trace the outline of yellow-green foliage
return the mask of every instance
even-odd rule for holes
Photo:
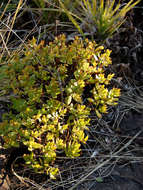
[[[15,97],[11,98],[12,103],[10,112],[4,115],[3,121],[0,125],[0,133],[3,137],[5,143],[5,147],[18,147],[21,143],[27,146],[31,153],[24,156],[25,159],[28,165],[35,169],[36,172],[46,172],[53,178],[58,172],[58,168],[54,165],[56,157],[59,153],[59,150],[68,157],[75,157],[80,156],[81,148],[80,149],[81,143],[86,143],[88,136],[85,135],[84,131],[88,129],[90,122],[89,116],[91,111],[95,111],[100,118],[101,114],[107,112],[107,105],[115,105],[120,94],[120,90],[116,88],[108,89],[109,84],[114,74],[105,74],[105,68],[111,63],[110,50],[106,50],[101,45],[99,48],[95,42],[90,42],[87,38],[84,42],[76,36],[75,40],[71,43],[67,45],[65,35],[60,35],[52,42],[51,42],[46,47],[42,41],[38,46],[35,39],[29,42],[23,53],[22,57],[16,53],[5,68],[5,74],[9,83],[5,88],[6,92],[14,93]]]

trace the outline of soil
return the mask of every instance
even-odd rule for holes
[[[143,188],[142,173],[143,175],[143,164],[134,163],[129,165],[123,166],[119,166],[117,165],[111,173],[110,176],[106,177],[102,183],[96,182],[94,181],[89,184],[83,184],[85,185],[81,187],[81,189],[96,190],[142,190]]]

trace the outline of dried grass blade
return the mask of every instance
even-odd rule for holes
[[[82,30],[77,22],[72,15],[74,15],[69,12],[61,1],[62,0],[59,0],[59,2],[64,11],[72,22],[81,34],[84,36],[84,34]],[[76,17],[77,18],[81,20],[82,20],[82,19],[75,15]]]
[[[1,20],[5,13],[8,7],[8,5],[9,5],[11,0],[9,0],[6,5],[3,11],[1,17],[0,15],[0,20]]]
[[[23,2],[23,0],[19,0],[19,2],[14,15],[13,17],[11,27],[10,25],[10,30],[7,37],[6,44],[8,43],[9,38],[12,31],[12,29],[14,25],[16,18],[17,15]]]

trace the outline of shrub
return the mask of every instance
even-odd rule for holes
[[[81,150],[81,143],[86,143],[88,137],[84,133],[90,124],[89,116],[91,111],[95,111],[100,118],[101,114],[107,112],[107,105],[116,105],[120,94],[120,90],[116,88],[112,88],[109,85],[114,74],[105,74],[105,68],[111,63],[110,50],[105,50],[103,46],[98,47],[96,43],[88,40],[83,41],[77,37],[75,37],[74,41],[68,44],[67,45],[65,35],[60,35],[52,42],[45,46],[43,41],[37,46],[35,38],[26,46],[22,56],[16,53],[2,71],[5,72],[4,76],[8,82],[4,89],[8,93],[12,93],[16,96],[11,97],[10,111],[3,116],[3,121],[0,125],[0,133],[3,137],[5,143],[5,147],[18,147],[22,144],[26,145],[30,153],[24,156],[26,162],[30,167],[34,168],[36,172],[45,172],[54,178],[54,177],[58,172],[58,168],[55,164],[56,157],[62,150],[62,155],[72,158],[80,156]]]

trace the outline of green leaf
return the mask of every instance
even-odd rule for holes
[[[31,141],[26,141],[25,140],[24,145],[27,145],[28,146],[28,150],[31,151],[33,151],[35,149],[40,149],[44,146],[40,144],[30,140]]]
[[[52,169],[51,167],[48,171],[47,169],[47,174],[50,174],[50,178],[52,179],[56,179],[55,176],[59,173],[59,169],[57,168],[52,167]]]
[[[80,95],[76,93],[73,93],[72,95],[73,99],[77,102],[82,103],[82,99]]]
[[[19,112],[24,111],[26,109],[27,105],[26,100],[22,99],[18,99],[12,98],[12,102],[13,104],[12,108]]]
[[[102,118],[102,116],[98,110],[96,109],[95,108],[96,116],[97,114],[98,118]]]
[[[96,181],[99,183],[102,183],[103,182],[103,178],[101,177],[96,177]]]
[[[72,96],[71,95],[67,97],[65,101],[68,106],[70,104],[72,100]]]

